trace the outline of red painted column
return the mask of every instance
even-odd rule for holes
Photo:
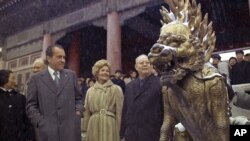
[[[67,60],[68,68],[74,71],[77,75],[78,77],[80,73],[80,33],[78,32],[74,32],[73,34],[73,38],[71,42],[71,44],[69,48],[68,53],[65,53],[69,56],[67,56]]]
[[[119,16],[117,12],[110,12],[112,13],[108,13],[107,18],[107,59],[111,64],[112,68],[112,72],[113,74],[115,70],[121,69],[121,29],[120,25]]]
[[[51,34],[48,33],[44,34],[43,39],[43,43],[42,47],[43,45],[41,57],[44,59],[46,59],[46,51],[47,47],[53,44],[53,39]]]

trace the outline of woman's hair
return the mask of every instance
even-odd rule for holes
[[[10,74],[10,73],[14,73],[10,70],[6,70],[2,69],[1,71],[0,69],[0,86],[2,87],[3,86],[7,83],[8,83],[9,78]]]
[[[92,68],[92,73],[96,79],[98,79],[97,76],[97,75],[99,71],[102,67],[107,66],[111,72],[111,67],[110,63],[106,60],[102,59],[102,60],[97,61]]]
[[[235,57],[231,57],[230,56],[229,61],[233,59],[236,60],[237,63],[237,59]]]

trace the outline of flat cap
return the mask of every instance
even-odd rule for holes
[[[221,60],[221,56],[218,54],[214,54],[210,57],[216,59]]]

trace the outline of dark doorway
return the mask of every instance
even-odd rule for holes
[[[73,41],[74,35],[75,32],[78,32],[79,39],[80,37],[79,44],[80,50],[79,55],[80,53],[80,58],[79,62],[67,62],[66,67],[67,69],[68,63],[79,63],[80,61],[80,68],[79,75],[82,76],[91,76],[92,67],[96,61],[107,58],[106,57],[106,31],[104,28],[91,25],[90,25],[76,31],[71,32],[67,34],[59,40],[58,39],[57,43],[62,45],[65,48],[66,56],[75,55],[73,54],[68,54],[68,50],[70,49],[70,46]]]

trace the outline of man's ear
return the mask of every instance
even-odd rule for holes
[[[51,57],[50,56],[46,56],[46,61],[49,63],[51,59]]]
[[[137,72],[137,65],[135,63],[135,69]]]

